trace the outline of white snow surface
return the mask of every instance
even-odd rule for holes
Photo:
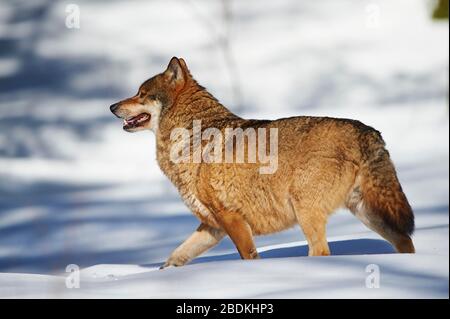
[[[80,29],[65,28],[67,1],[36,0],[1,2],[0,10],[0,298],[448,298],[449,260],[449,192],[448,23],[431,21],[428,3],[420,0],[275,1],[261,5],[259,1],[229,1],[232,17],[230,25],[224,23],[222,1],[86,1],[76,1],[80,9]],[[185,58],[195,78],[224,104],[242,117],[271,119],[299,115],[331,116],[357,119],[380,130],[398,170],[399,177],[416,215],[415,254],[395,254],[390,244],[366,228],[346,210],[340,210],[330,218],[327,230],[332,257],[307,257],[307,246],[299,226],[278,234],[256,238],[262,259],[242,262],[229,238],[185,267],[158,269],[171,252],[197,227],[198,221],[183,204],[176,191],[156,165],[154,135],[149,132],[130,134],[122,131],[120,121],[112,116],[108,105],[134,94],[142,81],[163,70],[173,55]],[[80,288],[66,288],[66,267],[74,263],[81,268]],[[227,35],[233,66],[218,40]],[[373,268],[379,269],[379,287],[369,288]]]

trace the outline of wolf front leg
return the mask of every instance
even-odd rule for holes
[[[193,234],[186,239],[181,245],[174,250],[164,265],[160,269],[165,268],[169,266],[181,266],[193,259],[214,246],[225,236],[225,232],[222,230],[214,228],[202,223]]]
[[[255,259],[259,258],[255,245],[253,240],[252,231],[249,225],[244,218],[239,214],[230,212],[226,212],[219,215],[219,222],[228,234],[235,245],[242,259]]]

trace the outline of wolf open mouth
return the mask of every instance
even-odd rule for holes
[[[135,128],[141,126],[145,124],[149,121],[151,117],[150,114],[146,113],[142,113],[138,115],[137,116],[126,119],[124,119],[123,123],[123,127],[124,129],[128,129]]]

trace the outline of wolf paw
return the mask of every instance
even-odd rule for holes
[[[188,261],[184,258],[180,257],[175,257],[170,257],[169,258],[159,269],[161,270],[170,267],[176,267],[183,266]]]

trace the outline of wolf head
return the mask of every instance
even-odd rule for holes
[[[118,117],[123,119],[123,129],[128,132],[134,132],[147,129],[156,131],[158,127],[160,113],[163,108],[172,106],[178,94],[183,88],[189,75],[188,69],[184,60],[173,57],[165,71],[145,81],[139,88],[137,94],[129,98],[125,99],[110,106],[111,112]]]

